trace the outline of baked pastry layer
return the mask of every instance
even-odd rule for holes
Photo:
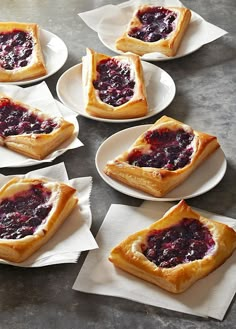
[[[131,235],[114,248],[112,250],[108,259],[116,266],[138,277],[154,284],[172,293],[180,293],[186,290],[196,281],[206,276],[221,265],[232,253],[236,246],[236,232],[231,228],[226,225],[204,217],[191,209],[183,199],[178,204],[167,211],[162,218],[157,221],[147,228]],[[164,263],[157,263],[161,257],[168,260]]]
[[[45,75],[47,72],[41,48],[39,36],[40,33],[38,24],[30,23],[6,22],[1,22],[0,25],[0,81],[5,82],[12,82],[35,78]]]
[[[63,142],[72,136],[74,131],[74,125],[61,117],[56,118],[50,117],[41,111],[19,101],[14,100],[8,97],[0,96],[0,145],[5,146],[14,151],[35,159],[43,159],[58,147]]]
[[[119,56],[112,57],[102,54],[97,53],[91,49],[87,49],[87,54],[82,59],[82,76],[85,106],[86,111],[93,116],[111,119],[122,119],[140,117],[146,115],[147,111],[147,105],[146,92],[143,75],[142,65],[139,57],[135,55]]]
[[[158,52],[170,57],[175,56],[189,24],[191,16],[191,12],[189,9],[182,7],[165,7],[151,6],[146,4],[138,7],[128,25],[127,29],[121,37],[116,40],[116,48],[125,52],[132,52],[139,55],[143,55],[147,53]]]
[[[219,144],[216,137],[202,132],[195,131],[189,126],[170,117],[163,116],[152,125],[148,130],[138,137],[131,147],[116,158],[108,162],[103,171],[109,176],[130,186],[148,193],[156,197],[162,197],[177,186],[181,184],[205,159],[219,147]]]
[[[13,178],[0,189],[0,258],[14,262],[22,262],[30,256],[50,239],[68,216],[76,205],[78,201],[75,189],[63,183],[57,182],[52,182],[45,179],[31,179]]]

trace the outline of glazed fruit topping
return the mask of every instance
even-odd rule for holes
[[[32,187],[26,191],[20,192],[13,196],[14,197],[5,198],[0,201],[0,239],[20,239],[24,237],[29,235],[33,235],[38,226],[42,224],[48,215],[52,208],[52,204],[48,203],[51,195],[51,191],[43,186],[42,184],[32,185]]]
[[[7,137],[5,136],[24,134],[32,134],[30,133],[40,134],[44,133],[47,134],[53,131],[58,125],[58,123],[52,119],[48,119],[44,120],[43,118],[38,116],[35,114],[30,112],[25,108],[17,104],[6,98],[0,101],[0,136]]]
[[[175,131],[168,129],[161,129],[149,131],[145,134],[144,141],[150,145],[150,149],[146,152],[144,152],[140,149],[135,149],[129,154],[128,159],[129,164],[140,167],[146,167],[161,168],[169,170],[176,170],[184,167],[191,161],[191,157],[193,152],[193,148],[191,144],[194,138],[194,134],[181,129]]]
[[[139,39],[145,42],[155,42],[159,40],[167,38],[170,33],[175,29],[175,22],[177,17],[176,13],[168,9],[161,7],[150,7],[150,8],[143,10],[138,11],[137,16],[142,25],[134,28],[129,32],[129,36],[135,38]]]
[[[105,103],[114,106],[112,107],[117,107],[128,102],[132,98],[134,94],[134,90],[135,82],[131,77],[130,66],[112,58],[113,59],[102,60],[97,66],[97,79],[93,82],[94,88],[98,90],[100,99]]]
[[[34,43],[31,34],[23,31],[18,30],[14,30],[10,32],[4,32],[0,33],[0,66],[7,70],[11,70],[22,67],[27,66],[31,60],[32,56],[33,49]]]
[[[202,224],[199,220],[192,218],[183,218],[179,224],[170,227],[162,230],[153,230],[149,235],[147,239],[147,244],[143,248],[143,253],[148,259],[159,267],[170,268],[178,265],[179,264],[187,263],[195,260],[202,259],[215,247],[215,243],[211,234],[207,227]]]

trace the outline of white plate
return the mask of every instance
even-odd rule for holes
[[[56,158],[66,152],[69,148],[74,148],[73,143],[75,143],[79,130],[79,125],[75,115],[72,111],[56,100],[56,102],[63,118],[74,124],[75,128],[75,132],[73,136],[62,144],[52,153],[42,160],[32,159],[19,153],[12,151],[5,147],[0,147],[1,153],[1,157],[0,168],[16,168],[32,166],[37,165],[48,162],[52,162]]]
[[[192,173],[190,177],[179,186],[170,192],[163,198],[157,198],[136,189],[128,186],[111,178],[104,173],[103,170],[106,164],[110,160],[112,160],[131,146],[138,136],[148,129],[152,125],[142,125],[140,126],[132,127],[121,131],[108,138],[99,148],[96,155],[95,161],[98,172],[104,181],[113,188],[127,195],[144,200],[159,201],[172,201],[191,198],[202,194],[208,191],[217,185],[223,177],[225,173],[227,164],[223,151],[220,149],[216,150],[203,164]]]
[[[149,106],[148,114],[145,116],[140,118],[124,119],[112,119],[98,118],[90,115],[85,111],[83,98],[82,81],[82,64],[77,64],[65,72],[59,79],[57,85],[57,94],[62,103],[63,103],[74,111],[87,118],[99,121],[118,123],[116,122],[129,122],[141,120],[151,117],[164,110],[172,101],[175,95],[176,89],[174,81],[167,72],[152,64],[146,62],[142,62],[147,93],[147,98]]]
[[[43,76],[34,79],[30,79],[22,81],[10,82],[0,82],[1,83],[5,84],[22,85],[26,85],[31,83],[35,83],[43,80],[47,78],[57,72],[65,63],[67,59],[68,55],[68,50],[65,44],[59,37],[52,33],[46,30],[40,29],[40,38],[41,46],[44,57],[45,63],[47,70],[47,74]]]
[[[193,49],[186,51],[185,48],[184,43],[182,43],[176,55],[171,57],[161,57],[157,58],[151,53],[140,56],[142,60],[151,61],[153,62],[168,61],[176,59],[189,55],[194,52],[201,48],[203,46],[198,46]],[[100,40],[104,45],[106,47],[112,51],[120,55],[124,55],[126,53],[116,49],[115,45],[112,44],[107,40],[108,38],[104,36],[98,35]]]
[[[116,11],[105,13],[102,19],[99,24],[98,32],[98,36],[101,42],[109,49],[118,54],[126,54],[115,47],[116,40],[123,34],[133,14],[135,7],[132,5],[122,9],[122,11],[118,10]],[[171,57],[163,56],[162,54],[154,53],[148,53],[142,56],[141,55],[141,59],[149,61],[164,61],[171,60],[183,57],[192,53],[196,51],[205,43],[199,44],[199,34],[200,28],[198,28],[198,22],[203,21],[203,18],[195,12],[191,11],[192,15],[190,23],[188,28],[186,32],[176,55]],[[117,24],[114,22],[120,22]]]

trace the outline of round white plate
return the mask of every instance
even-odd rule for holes
[[[102,20],[100,21],[98,31],[98,36],[100,40],[104,45],[106,47],[116,53],[124,55],[125,53],[117,49],[115,45],[116,41],[124,32],[133,14],[135,6],[131,5],[120,10],[117,5],[117,9],[112,12],[105,13]],[[164,61],[171,60],[183,57],[192,53],[200,49],[205,42],[201,42],[202,36],[200,30],[201,30],[198,26],[203,19],[202,17],[195,12],[191,11],[192,15],[190,23],[188,28],[186,32],[176,55],[172,57],[163,56],[162,54],[154,53],[148,53],[140,57],[142,60],[153,61]]]
[[[60,101],[55,100],[59,108],[61,114],[63,118],[64,118],[68,121],[73,123],[75,127],[75,134],[68,140],[64,142],[57,149],[42,160],[37,160],[23,155],[19,153],[13,151],[5,147],[0,147],[1,155],[0,168],[16,168],[32,166],[37,165],[44,163],[51,162],[56,158],[64,153],[69,149],[71,144],[75,141],[78,135],[79,131],[79,125],[75,115],[72,111],[59,102]]]
[[[0,82],[1,83],[5,84],[22,85],[26,85],[31,83],[35,83],[43,80],[47,78],[57,72],[65,63],[67,59],[68,55],[68,50],[65,44],[59,37],[52,33],[48,31],[41,29],[40,32],[40,38],[41,46],[44,57],[45,63],[47,70],[47,74],[43,76],[34,79],[30,79],[21,81],[11,82]]]
[[[147,93],[147,97],[149,109],[147,115],[142,117],[129,119],[108,119],[95,117],[88,114],[85,110],[83,98],[82,77],[82,63],[78,64],[72,67],[68,70],[59,78],[56,89],[57,90],[57,94],[62,103],[63,103],[74,111],[87,118],[99,121],[110,122],[114,123],[121,122],[129,122],[141,120],[151,117],[164,110],[172,101],[175,95],[176,90],[175,83],[168,73],[153,64],[146,62],[142,62],[144,77]]]
[[[227,163],[223,151],[220,149],[216,150],[204,163],[191,174],[191,176],[179,186],[167,194],[165,197],[157,198],[117,181],[106,175],[103,171],[106,164],[109,160],[112,160],[129,148],[140,135],[148,129],[152,125],[142,125],[129,128],[121,131],[113,135],[106,140],[104,142],[98,149],[95,160],[97,171],[105,182],[112,187],[120,192],[133,197],[145,200],[156,201],[172,201],[191,198],[202,194],[208,191],[217,185],[221,180],[225,174]]]

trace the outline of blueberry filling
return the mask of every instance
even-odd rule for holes
[[[191,161],[191,157],[193,152],[193,148],[191,144],[194,138],[193,134],[182,129],[175,131],[167,129],[161,129],[157,130],[149,131],[145,134],[144,140],[150,145],[149,151],[145,152],[139,149],[134,149],[128,156],[128,164],[140,167],[144,167],[161,168],[169,170],[176,170],[185,166]]]
[[[0,202],[0,239],[19,239],[29,235],[33,235],[38,226],[45,220],[49,213],[52,208],[52,204],[48,203],[52,192],[41,184],[37,184],[32,186],[29,190],[22,192],[18,193],[12,197],[2,199]]]
[[[39,117],[35,114],[30,112],[25,108],[19,105],[12,102],[7,98],[0,101],[0,136],[7,137],[5,136],[24,134],[32,134],[30,133],[40,134],[44,133],[47,134],[53,131],[59,124],[52,119],[48,119],[44,120],[45,119]]]
[[[27,66],[31,60],[32,56],[33,49],[34,43],[32,37],[30,33],[18,30],[14,30],[10,32],[4,32],[0,33],[0,67],[1,67],[7,70],[12,70],[18,68]]]
[[[162,39],[166,39],[171,32],[175,29],[175,22],[177,17],[176,13],[170,10],[166,9],[162,7],[153,7],[143,10],[145,11],[139,10],[137,16],[142,25],[134,28],[128,33],[130,37],[136,38],[141,40],[145,42],[155,42]]]
[[[161,230],[153,230],[148,236],[146,245],[143,246],[142,250],[147,259],[160,267],[169,268],[185,263],[204,258],[204,257],[215,245],[215,243],[210,232],[206,226],[196,219],[192,218],[183,218],[180,223],[171,227]]]
[[[109,59],[107,60],[102,60],[97,66],[97,79],[93,81],[94,88],[98,90],[99,97],[101,101],[114,107],[119,106],[129,101],[133,97],[134,93],[134,89],[135,83],[131,76],[130,68],[128,64],[121,63],[115,59]]]

